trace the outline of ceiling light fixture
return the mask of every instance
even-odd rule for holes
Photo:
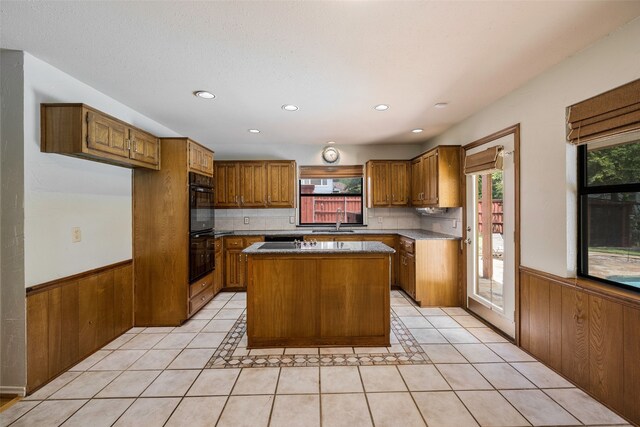
[[[335,141],[328,141],[327,144],[331,144],[329,145],[334,144],[335,144]]]
[[[380,111],[385,111],[389,109],[389,106],[385,104],[379,104],[374,107],[375,110]]]
[[[254,133],[255,134],[260,133],[260,130],[256,129],[248,129],[249,134],[250,133]]]
[[[444,108],[448,106],[448,103],[444,102],[439,102],[441,103],[437,103],[433,106],[436,108],[440,109]]]
[[[291,104],[285,104],[284,106],[283,104],[281,108],[286,111],[296,111],[300,108],[298,106]]]
[[[198,97],[205,99],[214,99],[215,97],[215,95],[207,91],[203,91],[199,90],[201,91],[195,91],[193,94]]]
[[[415,133],[419,133],[423,132],[423,129],[421,128],[418,128],[414,129],[410,132]]]

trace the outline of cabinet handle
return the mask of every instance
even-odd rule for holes
[[[235,202],[238,206],[239,205],[239,201],[238,196],[237,194],[235,197]]]
[[[242,194],[241,199],[241,203],[243,206],[245,202],[244,201],[244,197]]]
[[[272,199],[271,201],[271,195],[268,195],[267,199],[269,204],[271,204]]]
[[[130,139],[126,139],[126,142],[127,148],[126,148],[129,152],[131,149],[131,143]]]
[[[204,288],[206,285],[206,283],[202,283],[201,286],[202,287]]]
[[[204,301],[205,299],[204,295],[202,298],[201,296],[201,301]]]
[[[136,152],[137,142],[134,137],[132,140],[133,147],[133,151]]]

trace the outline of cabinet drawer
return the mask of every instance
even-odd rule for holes
[[[255,243],[264,241],[264,237],[263,236],[259,236],[257,237],[246,237],[244,240],[244,246],[245,248]]]
[[[400,239],[400,248],[405,251],[409,253],[414,253],[414,248],[415,244],[414,240],[409,239],[402,237]]]
[[[214,294],[214,290],[213,286],[208,286],[204,290],[194,297],[190,299],[189,304],[189,314],[190,316],[196,312],[213,298]]]
[[[224,242],[225,249],[226,248],[243,248],[243,238],[241,237],[225,237]]]
[[[192,298],[202,292],[209,287],[213,287],[214,271],[203,277],[198,280],[190,285],[189,290],[189,297]]]

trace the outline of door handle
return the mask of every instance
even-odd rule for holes
[[[464,243],[468,244],[467,245],[471,244],[472,240],[470,238],[466,238],[465,240],[464,238]]]

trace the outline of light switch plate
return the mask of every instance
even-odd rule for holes
[[[452,228],[455,228],[453,229],[457,228],[457,221],[458,220],[454,219],[452,221]]]
[[[82,234],[81,236],[81,231],[80,227],[72,227],[71,232],[71,239],[72,243],[76,243],[81,242]]]
[[[290,216],[289,219],[289,223],[291,224],[295,224],[295,218],[294,216]]]
[[[250,217],[244,217],[244,224],[248,224],[250,223],[249,218]]]
[[[383,217],[377,217],[377,220],[379,224],[382,224],[383,222]]]

